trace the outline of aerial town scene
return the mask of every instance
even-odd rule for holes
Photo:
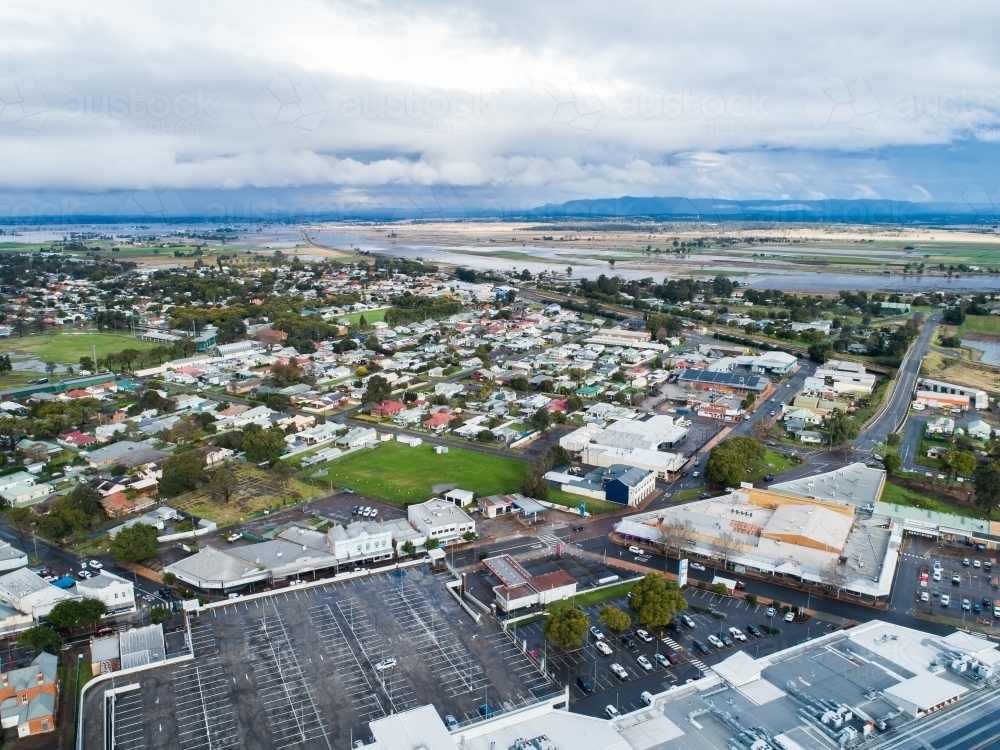
[[[0,496],[0,750],[1000,750],[1000,201],[995,7],[898,9],[883,3],[828,8],[632,6],[615,18],[605,6],[355,3],[135,6],[53,3],[0,6]]]

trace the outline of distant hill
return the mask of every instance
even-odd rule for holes
[[[976,207],[964,202],[958,204],[867,199],[855,200],[834,199],[822,200],[731,200],[704,198],[622,196],[618,198],[574,200],[559,204],[548,204],[531,209],[528,214],[534,218],[551,217],[599,218],[636,217],[663,218],[677,220],[805,222],[900,224],[971,224],[994,225],[1000,216],[1000,210],[990,206]]]

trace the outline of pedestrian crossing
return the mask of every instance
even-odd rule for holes
[[[705,663],[691,654],[690,663],[694,665],[703,676],[709,668]],[[686,651],[686,649],[677,642],[668,636],[664,636],[661,640],[672,648],[675,652],[680,651]]]
[[[539,536],[536,538],[548,546],[552,546],[562,541],[560,538],[553,534],[547,533],[537,535]]]

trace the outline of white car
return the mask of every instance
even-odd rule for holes
[[[708,642],[713,646],[719,649],[724,648],[724,644],[718,637],[713,634],[707,636]]]
[[[96,560],[90,560],[88,563],[89,566],[94,569],[97,570],[103,569],[103,565],[100,561]],[[977,562],[978,564],[978,559]]]
[[[940,582],[942,577],[942,574],[940,570],[935,570],[932,575],[932,580],[935,582]]]
[[[920,593],[920,601],[923,602],[928,602],[929,600],[929,596],[928,592],[924,591]]]
[[[950,602],[950,595],[946,594],[942,594],[940,598],[940,603],[942,607],[948,607]]]
[[[740,642],[744,642],[747,640],[747,636],[739,629],[735,627],[730,627],[729,632],[733,639]]]
[[[636,630],[636,636],[642,640],[647,643],[653,642],[655,639],[647,631],[643,629]]]
[[[772,607],[768,607],[764,614],[766,615],[764,616],[768,618],[772,618],[776,615],[776,610]]]
[[[78,572],[78,577],[85,579],[93,578],[93,574],[88,570],[84,569]]]
[[[620,717],[620,713],[619,712],[614,705],[608,704],[605,709],[605,715],[610,719],[616,719]]]
[[[231,593],[229,594],[228,595],[228,599],[233,600],[242,598],[242,595],[238,593]]]
[[[655,671],[653,665],[646,656],[642,655],[637,658],[637,663],[645,670],[649,672]]]
[[[686,615],[682,615],[681,618],[682,621],[685,626],[692,629],[696,627],[696,625],[692,618]]]
[[[640,699],[644,705],[648,706],[652,705],[653,697],[651,693],[647,691],[643,691],[640,696]]]
[[[640,555],[645,553],[643,549],[633,545],[628,547],[628,551],[632,554]]]
[[[783,619],[784,619],[785,622],[793,622],[794,618],[794,614],[790,609],[785,615]]]
[[[998,604],[994,606],[993,614],[994,618],[996,618],[1000,619],[1000,604]]]
[[[963,597],[961,604],[961,609],[967,611],[971,610],[971,605],[969,599]]]
[[[629,679],[629,675],[627,671],[621,665],[617,663],[610,664],[610,671],[616,675],[620,680],[625,681]]]
[[[690,562],[690,568],[694,570],[704,571],[706,570],[705,566],[701,564],[696,562],[692,562],[691,564]]]
[[[940,562],[941,561],[934,561],[933,566],[932,566],[934,571],[940,571],[942,570],[942,566]]]
[[[233,533],[226,538],[228,542],[232,543],[241,539],[243,535],[240,533]]]
[[[381,672],[397,667],[397,660],[392,657],[388,657],[382,659],[374,665],[375,670]]]
[[[600,653],[605,656],[610,656],[613,652],[610,646],[603,640],[598,640],[595,644],[595,649]]]
[[[978,558],[973,561],[973,567],[976,568],[980,568],[981,566],[981,562]],[[93,561],[92,560],[91,565],[93,565]]]
[[[595,639],[602,640],[605,638],[603,632],[596,627],[592,625],[589,629],[589,632]]]
[[[699,477],[700,475],[700,471],[696,470],[692,472],[691,476],[694,477]]]

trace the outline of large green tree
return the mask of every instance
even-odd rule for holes
[[[388,381],[382,375],[373,375],[367,382],[365,391],[362,399],[363,403],[370,404],[376,404],[381,402],[390,398],[392,389]]]
[[[198,454],[191,451],[169,457],[163,464],[163,473],[159,488],[160,494],[166,497],[173,497],[186,491],[192,490],[205,480],[205,474],[202,459]]]
[[[55,629],[45,626],[36,626],[19,633],[17,640],[18,644],[38,654],[44,651],[58,655],[62,644],[62,639]]]
[[[943,457],[944,462],[952,476],[961,476],[966,477],[972,475],[976,470],[978,463],[975,454],[970,451],[953,449],[946,452]]]
[[[662,575],[650,572],[634,585],[628,596],[629,607],[633,610],[639,623],[652,627],[661,627],[667,625],[676,613],[686,608],[687,604],[676,582],[668,580]]]
[[[765,447],[755,439],[748,437],[735,437],[724,440],[711,451],[705,470],[705,477],[712,484],[722,486],[737,486],[741,482],[745,481],[748,470],[753,468],[755,462],[763,459],[766,453]]]
[[[242,445],[247,457],[251,462],[258,463],[266,461],[273,463],[277,461],[286,448],[285,436],[283,431],[277,427],[271,427],[255,432],[245,432]]]
[[[631,618],[627,613],[620,609],[612,606],[606,606],[601,610],[598,621],[613,631],[620,632],[628,629],[631,624]]]
[[[563,650],[577,648],[583,644],[586,638],[589,626],[589,618],[580,608],[571,606],[561,608],[546,618],[543,628],[544,636],[547,642],[555,647]]]
[[[832,446],[839,446],[857,437],[860,431],[860,427],[856,419],[839,410],[835,409],[823,419],[822,426]]]
[[[155,556],[157,552],[157,529],[151,525],[137,523],[118,532],[111,544],[111,552],[116,560],[125,560],[133,562],[140,562]]]
[[[975,495],[975,503],[982,508],[992,508],[1000,505],[1000,468],[995,461],[989,465],[979,467],[976,472]]]

